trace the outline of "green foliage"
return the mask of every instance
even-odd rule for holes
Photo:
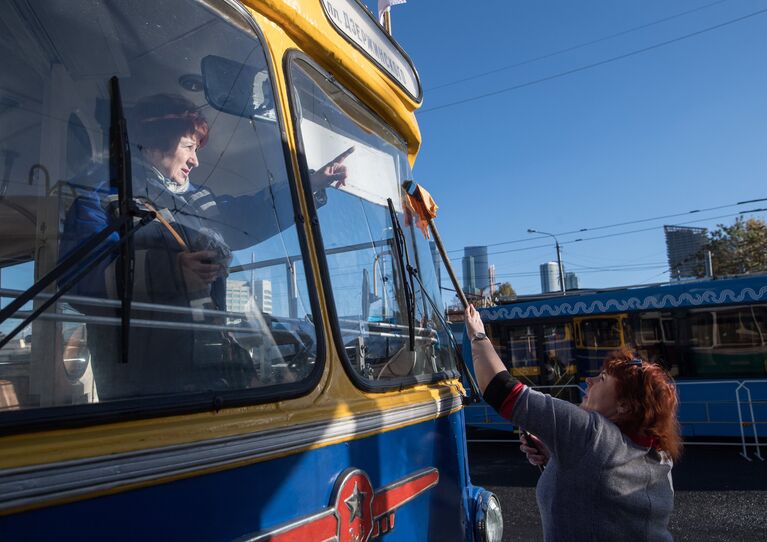
[[[496,302],[511,301],[516,299],[517,295],[511,284],[509,282],[505,282],[500,284],[494,296]]]
[[[767,271],[767,225],[763,220],[754,218],[746,219],[738,217],[733,225],[727,226],[719,224],[717,229],[709,233],[709,239],[703,251],[708,250],[712,252],[713,267],[715,275],[728,275]]]

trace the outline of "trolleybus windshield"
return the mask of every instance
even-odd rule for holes
[[[84,271],[58,301],[9,341],[0,353],[1,411],[124,401],[182,395],[209,406],[209,397],[250,391],[249,400],[295,394],[310,387],[311,375],[318,375],[316,331],[295,214],[267,56],[257,31],[227,1],[200,3],[189,0],[118,2],[54,0],[4,2],[0,9],[7,33],[0,41],[0,125],[2,135],[0,209],[0,291],[4,307],[115,220],[119,202],[110,168],[110,110],[123,106],[131,159],[133,206],[156,217],[133,235],[131,254],[134,267],[128,357],[122,360],[121,299],[125,291],[117,233],[109,237],[94,253],[106,256],[96,263],[92,254],[73,267]],[[75,274],[72,269],[2,323],[0,334],[6,334]],[[242,95],[249,96],[250,109],[233,109]],[[119,81],[120,97],[109,91],[112,77]]]
[[[347,172],[345,183],[326,193],[327,201],[317,211],[340,336],[351,370],[363,385],[372,387],[392,385],[392,381],[431,379],[454,371],[455,361],[448,328],[444,322],[432,251],[423,231],[419,230],[402,183],[411,176],[404,142],[335,82],[305,60],[295,57],[290,67],[294,112],[300,132],[303,154],[309,171],[319,168],[341,153],[350,152],[343,162]],[[401,223],[404,241],[401,247],[397,239],[396,230]],[[412,324],[414,331],[412,351],[409,330]],[[408,299],[405,292],[412,287],[413,299]],[[389,200],[395,213],[390,215]]]

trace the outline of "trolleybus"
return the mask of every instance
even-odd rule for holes
[[[527,384],[578,402],[585,377],[596,375],[609,351],[628,345],[645,358],[663,365],[675,380],[680,398],[680,420],[684,436],[692,437],[743,437],[757,443],[759,438],[767,436],[767,274],[752,274],[735,277],[706,279],[595,291],[574,291],[520,299],[516,302],[479,310],[491,340],[510,371]],[[469,425],[498,429],[509,428],[483,404],[466,411]],[[464,352],[470,360],[470,348],[464,338]]]
[[[134,0],[6,0],[0,10],[0,540],[409,540],[500,540],[502,522],[496,497],[469,482],[461,385],[454,344],[445,321],[428,242],[415,224],[409,196],[400,186],[409,179],[421,139],[413,113],[421,102],[421,84],[409,57],[358,0]],[[161,146],[170,125],[192,128]]]

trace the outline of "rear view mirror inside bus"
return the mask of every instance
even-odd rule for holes
[[[214,55],[208,55],[201,60],[201,69],[206,100],[210,106],[217,110],[242,117],[273,121],[277,120],[273,96],[266,67],[260,68],[243,64],[229,59]]]

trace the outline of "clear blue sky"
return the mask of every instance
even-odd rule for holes
[[[554,241],[525,233],[528,228],[558,233],[715,207],[767,196],[767,12],[639,54],[529,86],[442,109],[429,109],[555,75],[645,48],[767,9],[765,0],[665,0],[439,0],[412,0],[393,8],[393,34],[414,61],[425,89],[422,111],[417,114],[424,142],[414,170],[415,179],[431,191],[440,206],[437,224],[454,261],[458,274],[462,246],[526,241],[490,247],[490,262],[496,266],[497,281],[510,281],[518,293],[539,293],[538,264],[555,259]],[[715,227],[719,223],[732,223],[737,212],[767,206],[767,201],[692,215],[560,236],[566,270],[578,273],[582,287],[606,287],[668,280],[662,224],[681,224],[697,219],[693,226]],[[707,7],[645,28],[459,84],[437,88],[448,83],[569,48],[702,7]],[[610,234],[621,234],[601,239],[588,238]],[[642,233],[625,232],[653,227]],[[376,0],[365,0],[375,10]]]

